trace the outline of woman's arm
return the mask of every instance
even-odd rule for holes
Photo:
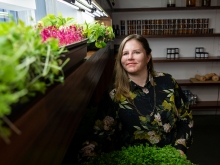
[[[175,89],[175,102],[178,114],[177,127],[177,133],[176,137],[175,146],[177,149],[182,151],[185,153],[192,143],[193,138],[192,137],[193,120],[192,113],[189,102],[188,103],[187,99],[182,91],[181,87],[179,86],[175,80],[174,79]]]

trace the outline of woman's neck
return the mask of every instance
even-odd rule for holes
[[[146,83],[148,76],[148,71],[147,71],[144,73],[136,75],[130,74],[128,75],[130,79],[138,85],[142,87],[144,87],[144,86]]]

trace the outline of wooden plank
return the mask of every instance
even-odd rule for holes
[[[159,11],[170,11],[175,10],[173,11],[178,10],[215,10],[220,9],[220,6],[208,6],[210,7],[203,6],[199,6],[197,7],[159,7],[143,8],[115,8],[113,9],[113,13],[116,12],[144,12]]]
[[[209,109],[216,109],[220,108],[220,102],[218,101],[198,101],[197,104],[194,104],[190,106],[192,110],[196,110]]]
[[[220,61],[220,56],[211,56],[207,58],[203,58],[187,57],[182,57],[175,59],[176,58],[170,59],[165,58],[167,57],[153,57],[153,61],[154,63],[173,62],[207,62]]]
[[[184,37],[182,38],[187,37],[219,37],[220,35],[219,33],[215,33],[211,34],[168,34],[164,35],[166,34],[156,35],[142,35],[146,38],[180,38]],[[116,39],[123,39],[128,35],[118,35],[120,36],[116,36]]]
[[[216,84],[214,83],[220,84],[220,80],[218,81],[208,80],[204,81],[200,81],[195,78],[190,78],[190,80],[191,82],[196,84],[201,83],[206,84],[204,83],[212,84]]]
[[[179,85],[182,86],[208,86],[212,85],[213,87],[213,85],[217,86],[220,85],[220,81],[219,83],[212,83],[211,81],[209,82],[201,83],[203,82],[198,83],[194,83],[189,79],[184,79],[178,80],[179,79],[176,80]]]

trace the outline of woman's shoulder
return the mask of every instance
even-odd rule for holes
[[[175,80],[171,74],[163,72],[155,72],[154,76],[153,76],[155,81],[158,83],[160,82],[163,83],[169,83],[169,82],[173,84],[174,82],[174,85],[176,81]]]
[[[152,76],[157,77],[166,77],[169,78],[167,77],[172,78],[172,75],[168,73],[162,72],[154,72],[154,75]]]

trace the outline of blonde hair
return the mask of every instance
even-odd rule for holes
[[[121,59],[122,57],[124,47],[128,40],[134,39],[142,44],[142,45],[146,52],[147,56],[151,55],[151,49],[147,40],[147,39],[140,35],[137,34],[133,34],[128,36],[121,42],[115,62],[115,66],[114,70],[115,74],[115,78],[114,83],[116,91],[115,96],[115,101],[119,102],[122,96],[130,100],[132,99],[130,93],[130,89],[129,78],[127,72],[123,67],[121,63]],[[151,58],[147,65],[147,68],[149,72],[153,75],[154,75],[154,70],[153,65],[152,58]]]

